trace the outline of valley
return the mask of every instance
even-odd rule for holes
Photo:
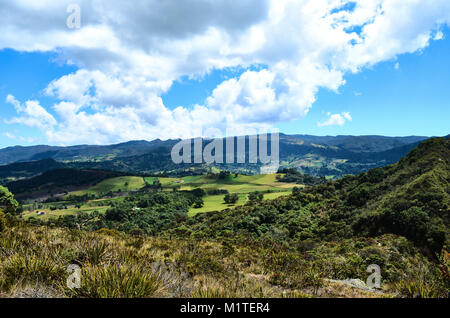
[[[23,206],[25,211],[23,215],[24,219],[35,218],[46,220],[66,215],[89,214],[93,212],[104,213],[113,203],[123,201],[131,192],[136,194],[157,191],[171,192],[176,191],[189,192],[199,188],[205,191],[204,203],[202,207],[197,208],[191,207],[188,214],[190,216],[200,213],[223,210],[245,204],[248,200],[248,193],[257,192],[264,194],[264,199],[275,199],[281,196],[290,194],[295,184],[277,181],[285,174],[256,175],[250,176],[231,174],[224,179],[219,179],[218,175],[204,175],[176,178],[169,178],[126,176],[107,179],[85,189],[69,192],[65,195],[51,198],[45,196],[44,200],[37,198],[26,200]],[[224,199],[225,193],[236,194],[240,197],[237,202],[232,204],[225,204]],[[151,187],[156,183],[160,184],[159,189]],[[41,212],[46,214],[37,215]],[[222,192],[220,195],[215,193]]]

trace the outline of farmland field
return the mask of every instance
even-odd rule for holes
[[[67,209],[63,208],[59,208],[54,210],[49,209],[49,206],[45,207],[31,211],[23,213],[23,218],[26,220],[32,217],[38,218],[43,220],[47,220],[53,218],[57,218],[60,216],[71,215],[75,215],[79,213],[85,213],[89,214],[95,211],[102,213],[106,212],[109,206],[91,206],[88,204],[84,204],[79,207],[73,206],[68,206]],[[40,211],[43,211],[47,214],[41,215],[36,214]]]
[[[139,190],[145,186],[144,180],[142,177],[130,176],[126,176],[124,177],[120,177],[108,179],[101,182],[95,185],[84,190],[76,191],[71,193],[72,195],[76,195],[78,196],[86,194],[90,194],[99,195],[105,194],[109,192],[117,192],[120,190],[124,192],[133,191]]]
[[[238,206],[243,205],[248,201],[248,194],[252,192],[260,192],[264,193],[264,200],[268,200],[275,199],[281,196],[290,194],[295,184],[287,183],[277,182],[277,174],[269,174],[267,175],[231,175],[223,180],[214,175],[209,175],[189,176],[180,178],[158,177],[145,177],[127,176],[108,179],[82,190],[69,193],[69,195],[79,196],[88,195],[94,195],[98,199],[91,199],[76,205],[72,203],[66,204],[62,201],[56,203],[40,203],[39,207],[31,205],[27,205],[27,210],[23,215],[24,220],[33,217],[44,220],[67,215],[76,215],[80,213],[91,213],[95,211],[103,213],[111,206],[111,202],[116,201],[120,201],[124,199],[123,195],[127,192],[140,190],[144,188],[146,184],[153,184],[157,179],[161,183],[162,191],[171,191],[175,188],[181,191],[189,191],[200,188],[207,192],[215,190],[226,190],[232,194],[236,193],[239,197],[238,201],[233,205],[224,203],[224,194],[214,194],[203,196],[204,205],[200,208],[190,208],[188,215],[193,216],[199,213],[214,211],[220,211]],[[45,215],[37,215],[41,211],[45,211]],[[108,193],[114,195],[111,197],[105,197]]]
[[[231,193],[248,193],[256,191],[287,191],[293,187],[294,184],[277,182],[276,178],[277,174],[270,174],[266,175],[258,175],[248,176],[244,175],[232,176],[229,178],[222,180],[213,177],[207,176],[186,177],[181,179],[184,181],[182,184],[181,190],[191,190],[195,188],[201,188],[205,190],[211,190],[222,189],[227,190]]]
[[[252,192],[269,192],[264,194],[264,199],[275,199],[281,196],[290,194],[292,189],[296,184],[277,182],[277,174],[268,174],[266,175],[255,175],[251,176],[241,175],[234,175],[229,178],[222,180],[208,176],[199,176],[182,178],[184,182],[180,190],[192,190],[196,188],[201,188],[206,191],[217,190],[226,190],[230,193],[236,193],[240,196],[238,202],[234,205],[229,205],[224,203],[224,195],[209,195],[204,198],[204,206],[201,208],[191,208],[188,215],[191,216],[201,213],[213,211],[219,211],[236,206],[242,205],[246,203],[248,194]]]
[[[244,205],[248,200],[248,194],[239,194],[239,201],[235,204],[226,204],[224,201],[224,195],[209,195],[204,198],[204,207],[196,209],[192,207],[190,208],[188,216],[193,216],[199,213],[202,213],[214,211],[220,211],[238,206]],[[285,191],[281,192],[265,193],[263,198],[266,200],[272,200],[291,193],[290,191]]]

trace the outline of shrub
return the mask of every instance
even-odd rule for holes
[[[105,260],[107,255],[108,249],[108,243],[104,241],[94,241],[92,242],[87,242],[82,248],[81,254],[78,261],[92,265],[98,265],[102,264]]]
[[[118,237],[122,236],[122,233],[115,229],[112,229],[102,228],[96,231],[96,233],[97,233],[114,237]]]
[[[0,210],[0,232],[2,232],[6,227],[6,220],[5,215],[1,209]]]
[[[15,200],[13,195],[7,188],[0,186],[0,206],[4,207],[5,208],[5,212],[11,214],[15,214],[19,206],[18,202]]]
[[[133,247],[137,249],[141,249],[145,242],[143,237],[138,237],[134,239],[133,239],[125,244],[126,246]]]
[[[2,281],[0,284],[2,288],[7,290],[16,284],[20,283],[35,282],[39,281],[48,284],[54,283],[61,280],[65,274],[64,268],[55,263],[51,258],[44,255],[34,255],[30,254],[20,255],[16,254],[8,259],[3,265],[2,274]]]
[[[442,296],[434,282],[429,282],[418,280],[402,280],[395,284],[396,289],[403,295],[412,298],[437,298]]]
[[[70,293],[74,296],[78,297],[99,298],[142,298],[155,296],[156,293],[161,290],[163,286],[162,281],[159,276],[147,268],[127,266],[108,265],[104,267],[96,267],[90,266],[82,268],[81,283],[81,288],[71,290]]]

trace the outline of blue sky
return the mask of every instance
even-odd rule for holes
[[[340,88],[338,93],[327,89],[320,89],[316,101],[305,118],[275,125],[280,131],[289,134],[338,135],[374,135],[405,136],[409,135],[442,136],[450,133],[450,41],[448,37],[442,40],[434,42],[421,52],[401,55],[396,59],[381,63],[356,75],[350,74],[345,76],[346,84]],[[55,62],[56,53],[23,53],[8,49],[0,51],[0,99],[2,109],[0,127],[0,148],[17,144],[28,145],[47,143],[45,136],[38,129],[16,124],[6,124],[4,120],[15,115],[13,106],[5,102],[7,94],[12,94],[20,100],[39,99],[43,105],[51,106],[56,101],[42,93],[50,81],[76,71],[77,67]],[[186,77],[176,81],[168,92],[162,96],[165,105],[172,109],[178,106],[191,107],[196,104],[203,104],[205,100],[222,81],[241,75],[244,69],[217,70],[199,79],[190,79]],[[343,111],[351,112],[353,120],[342,126],[317,127],[317,122],[325,120],[328,112],[335,113]],[[4,135],[9,132],[16,136],[20,136],[27,140],[10,139]]]
[[[167,24],[167,18],[184,9],[175,3],[165,6],[141,7],[142,14],[137,15],[118,4],[110,7],[110,12],[99,12],[86,1],[80,1],[83,11],[90,13],[77,30],[66,29],[64,2],[50,1],[45,9],[16,4],[0,4],[0,11],[13,17],[0,22],[2,29],[14,30],[19,36],[0,35],[0,148],[15,145],[54,144],[69,145],[86,143],[105,144],[137,139],[192,137],[201,128],[216,128],[275,127],[288,134],[340,135],[441,136],[449,134],[450,102],[450,6],[447,1],[436,1],[433,8],[411,1],[344,1],[343,7],[333,7],[331,0],[329,8],[306,11],[301,8],[315,6],[315,1],[293,1],[289,5],[270,0],[244,0],[241,16],[233,15],[235,10],[222,1],[195,9],[192,15]],[[116,25],[117,11],[123,15],[122,25]],[[44,19],[58,24],[42,24]],[[219,14],[222,19],[207,19]],[[22,24],[22,20],[30,21],[30,25]],[[313,12],[301,16],[299,12]]]
[[[338,93],[327,89],[321,89],[313,106],[305,118],[286,123],[278,123],[277,127],[283,132],[289,134],[338,135],[371,135],[404,136],[412,135],[425,136],[442,136],[450,134],[450,35],[442,40],[434,42],[422,51],[409,54],[400,55],[395,59],[381,63],[358,74],[349,74],[345,76],[346,84],[340,88]],[[192,80],[184,79],[175,83],[170,91],[163,98],[166,105],[173,108],[180,105],[189,106],[202,103],[223,80],[241,74],[241,70],[232,72],[216,71],[201,80]],[[342,111],[351,112],[353,120],[343,126],[318,127],[316,123],[324,120],[328,112],[337,113]],[[449,35],[449,29],[444,29],[445,34]]]
[[[318,94],[317,101],[311,109],[308,115],[303,119],[279,126],[283,131],[290,134],[299,133],[322,135],[370,135],[405,136],[409,135],[430,136],[442,136],[450,134],[450,34],[446,28],[447,38],[434,42],[422,51],[411,54],[400,55],[397,59],[381,63],[358,74],[346,76],[347,84],[339,89],[339,94],[323,88]],[[316,122],[322,120],[326,112],[336,113],[341,111],[347,111],[351,113],[353,121],[341,126],[317,127]],[[398,62],[398,70],[395,68]]]

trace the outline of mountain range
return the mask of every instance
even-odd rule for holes
[[[157,139],[152,141],[132,141],[111,145],[82,145],[65,147],[43,145],[26,147],[18,146],[0,149],[0,183],[4,184],[10,181],[34,176],[50,170],[65,168],[111,170],[139,174],[184,174],[188,172],[197,171],[209,171],[214,168],[225,169],[235,172],[252,174],[260,172],[261,163],[253,164],[183,164],[179,165],[172,162],[170,154],[173,146],[182,140],[161,140]],[[422,141],[428,138],[423,136],[396,137],[374,136],[330,136],[290,135],[280,134],[280,164],[282,168],[294,168],[302,172],[317,176],[326,176],[330,178],[336,178],[348,174],[355,174],[392,163],[397,162]],[[209,143],[211,139],[203,139],[203,144]]]

